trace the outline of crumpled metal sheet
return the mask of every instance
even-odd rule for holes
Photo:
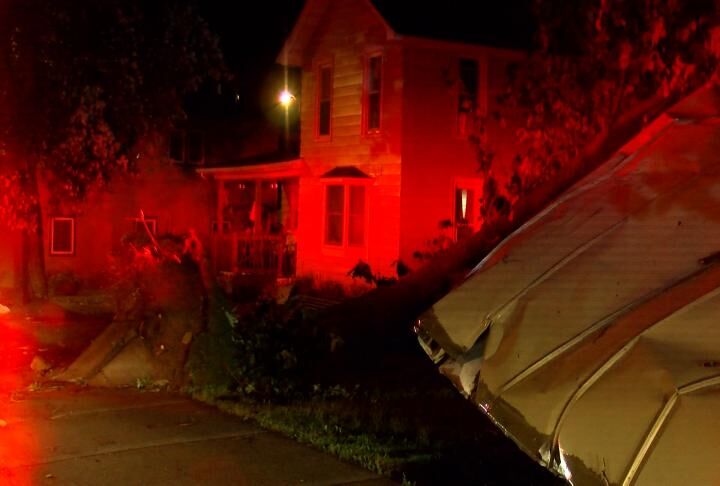
[[[720,448],[720,237],[720,99],[716,88],[705,88],[693,94],[655,122],[604,165],[502,243],[472,271],[464,283],[433,306],[421,319],[421,341],[447,376],[529,455],[575,484],[720,484],[720,463],[714,455]]]

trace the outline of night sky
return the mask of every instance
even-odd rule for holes
[[[240,99],[235,101],[236,113],[246,117],[262,117],[267,105],[272,102],[282,78],[280,67],[276,65],[275,60],[286,38],[291,31],[304,3],[304,0],[276,0],[227,2],[227,0],[196,0],[196,5],[201,14],[208,22],[212,31],[219,36],[226,62],[235,78],[232,84],[233,95],[238,94]]]
[[[246,116],[261,117],[273,100],[282,77],[282,71],[275,63],[276,57],[303,7],[304,0],[265,0],[228,2],[224,0],[194,0],[197,7],[212,29],[220,38],[227,63],[235,76],[233,89],[241,98],[235,102],[236,112]],[[515,47],[527,46],[532,36],[529,18],[531,0],[506,0],[497,2],[484,0],[376,0],[376,4],[395,16],[393,20],[411,29],[419,25],[430,31],[452,35],[455,28],[467,32],[477,31],[473,38],[489,43]]]

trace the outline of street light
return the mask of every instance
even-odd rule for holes
[[[279,95],[278,98],[279,103],[284,107],[285,129],[285,136],[283,142],[284,146],[284,150],[288,150],[289,138],[289,111],[290,105],[294,102],[296,98],[286,87]],[[287,87],[287,81],[286,84]]]
[[[288,108],[291,103],[295,101],[295,96],[286,89],[279,94],[278,101],[280,101],[278,102],[286,108]]]

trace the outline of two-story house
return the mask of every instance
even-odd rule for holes
[[[467,32],[468,19],[461,19],[466,28],[459,40],[451,27],[442,32],[434,22],[409,22],[395,3],[365,0],[308,0],[278,58],[278,62],[301,71],[301,90],[297,95],[300,113],[300,157],[284,160],[246,160],[229,166],[200,169],[203,175],[215,181],[217,192],[214,254],[217,271],[259,268],[270,261],[279,263],[284,271],[324,278],[342,278],[360,259],[370,264],[375,272],[390,276],[398,259],[412,267],[416,252],[425,250],[429,241],[441,234],[456,239],[473,232],[481,223],[478,211],[485,174],[479,170],[476,147],[471,141],[478,117],[491,120],[496,97],[505,89],[507,66],[523,60],[523,52],[481,45],[482,32]],[[495,148],[511,143],[509,130],[490,120],[482,136],[493,138]],[[504,171],[510,174],[510,157],[499,151],[493,169],[502,181]],[[279,245],[296,255],[296,262],[269,256]]]

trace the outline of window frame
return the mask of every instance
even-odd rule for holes
[[[368,235],[369,231],[369,212],[370,188],[373,182],[372,179],[348,178],[330,178],[322,181],[322,189],[323,193],[322,202],[322,247],[329,250],[361,250],[367,248],[369,239]],[[332,186],[339,186],[343,187],[342,238],[341,244],[332,243],[328,242],[327,235],[329,217],[328,208],[328,188]],[[363,212],[362,216],[363,228],[363,237],[361,243],[350,243],[350,215],[351,207],[350,200],[353,187],[362,187],[364,191]]]
[[[76,226],[74,217],[63,217],[59,216],[57,217],[52,217],[50,223],[50,229],[49,254],[53,256],[74,256],[76,249]],[[68,221],[71,223],[70,242],[70,251],[64,251],[55,249],[55,223],[59,221]]]
[[[167,140],[167,153],[168,159],[176,163],[184,163],[185,157],[185,137],[184,130],[180,129],[172,129],[168,135]],[[178,142],[179,154],[180,158],[173,157],[173,151],[174,141]],[[176,140],[172,139],[176,138]]]
[[[183,128],[174,128],[169,133],[167,139],[167,158],[174,163],[192,166],[200,166],[204,165],[206,152],[205,141],[205,135],[204,130]],[[199,142],[199,158],[194,160],[190,159],[190,137],[196,137]],[[180,158],[173,157],[173,138],[176,137],[179,144]]]
[[[361,130],[364,136],[371,136],[380,134],[383,130],[383,113],[384,91],[385,65],[385,53],[381,50],[375,50],[365,54],[363,58],[362,108]],[[370,88],[371,60],[375,58],[380,58],[379,74],[378,97],[378,126],[372,128],[369,126],[370,118]]]
[[[334,64],[331,59],[317,63],[314,70],[315,80],[314,115],[315,114],[313,123],[314,125],[313,133],[316,141],[328,141],[332,140],[333,130],[334,98]],[[321,120],[321,104],[325,99],[321,98],[322,94],[322,73],[326,68],[329,72],[329,78],[330,84],[329,89],[329,96],[327,100],[329,104],[328,117],[328,133],[324,134],[320,134]]]
[[[205,159],[205,134],[202,130],[198,130],[186,130],[184,134],[184,153],[185,163],[189,165],[196,166],[204,165]],[[189,157],[191,156],[190,143],[191,137],[196,137],[199,144],[198,149],[200,158],[193,160]]]
[[[481,228],[482,224],[480,220],[479,205],[480,197],[483,192],[484,182],[484,178],[480,177],[469,178],[465,177],[457,177],[453,179],[452,190],[452,237],[454,241],[459,241],[458,235],[459,223],[457,216],[458,212],[457,199],[457,194],[458,190],[466,189],[473,192],[472,209],[473,213],[469,222],[464,224],[473,228],[473,232],[477,232]]]
[[[134,232],[141,232],[144,236],[146,233],[145,228],[141,223],[144,221],[150,228],[153,237],[157,237],[157,229],[158,217],[145,217],[144,220],[140,218],[132,218],[133,223],[134,227]]]

